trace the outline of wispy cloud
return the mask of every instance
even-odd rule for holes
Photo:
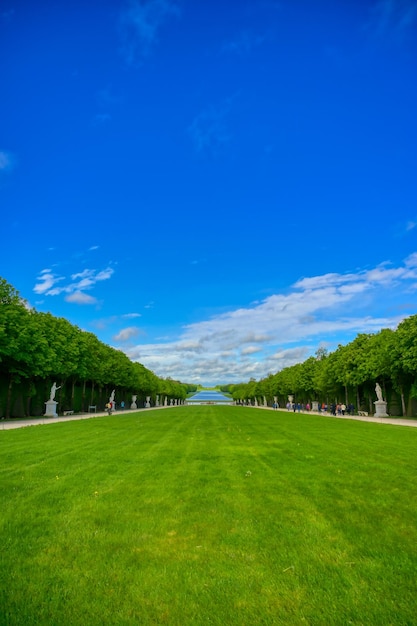
[[[78,304],[97,304],[97,299],[84,293],[92,289],[98,283],[110,279],[114,272],[112,268],[108,267],[103,270],[86,269],[81,272],[72,274],[68,280],[67,277],[58,275],[48,268],[41,271],[38,277],[38,281],[34,286],[33,291],[38,294],[42,294],[46,296],[58,296],[65,293],[65,301]]]
[[[372,15],[371,20],[368,25],[369,30],[379,37],[393,37],[402,39],[406,33],[417,24],[417,0],[379,0],[372,6]]]
[[[106,330],[115,325],[120,325],[123,320],[128,320],[135,319],[141,317],[141,313],[127,313],[125,314],[117,315],[113,315],[108,317],[97,319],[92,322],[92,324],[96,329],[101,330]],[[115,334],[114,339],[118,336]]]
[[[112,117],[109,113],[99,113],[94,116],[93,121],[93,125],[96,126],[100,126],[105,124],[111,121]]]
[[[0,13],[0,18],[6,22],[11,21],[12,18],[14,17],[15,13],[14,9],[8,9],[10,10],[5,10]]]
[[[0,173],[1,171],[5,172],[10,171],[14,168],[16,160],[14,156],[11,152],[4,151],[0,151]]]
[[[181,336],[175,341],[139,345],[126,351],[131,358],[138,360],[161,376],[172,376],[183,381],[209,383],[246,381],[253,375],[256,379],[305,359],[324,343],[330,346],[349,341],[360,332],[371,333],[387,327],[394,327],[406,316],[400,306],[417,295],[417,253],[410,255],[399,268],[386,263],[373,268],[346,274],[331,274],[302,278],[294,284],[288,293],[273,295],[248,307],[237,309],[185,327]],[[388,315],[388,311],[398,313]]]
[[[187,130],[190,137],[193,143],[196,153],[201,154],[205,153],[213,155],[217,155],[230,143],[232,136],[229,127],[228,119],[232,111],[232,105],[234,98],[230,97],[225,99],[220,103],[216,105],[210,105],[197,114],[190,125]]]
[[[58,276],[49,269],[45,269],[40,272],[37,280],[40,281],[34,286],[33,290],[38,294],[44,294],[49,295],[49,292],[53,289],[56,284],[64,279],[64,277]]]
[[[180,16],[181,11],[178,3],[171,0],[131,0],[128,6],[122,13],[120,19],[120,30],[122,42],[122,54],[127,64],[132,65],[142,62],[144,58],[148,57],[158,40],[161,28],[169,19]]]
[[[223,43],[220,51],[225,54],[233,54],[242,57],[247,57],[251,55],[253,51],[261,46],[265,40],[265,36],[255,34],[247,30],[243,30],[233,37]]]

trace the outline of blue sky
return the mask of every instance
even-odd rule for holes
[[[0,9],[0,205],[2,209],[0,273],[35,309],[61,316],[144,364],[159,376],[210,385],[258,379],[307,358],[321,346],[331,350],[352,340],[357,334],[394,326],[417,310],[417,0],[230,0],[226,2],[174,0],[70,2],[3,0]]]

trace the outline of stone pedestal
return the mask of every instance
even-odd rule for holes
[[[150,408],[151,404],[150,403],[150,396],[148,396],[146,397],[145,408]]]
[[[137,405],[136,402],[132,402],[130,406],[130,407],[132,410],[136,410],[137,409]]]
[[[388,415],[386,411],[387,402],[383,400],[378,400],[374,402],[375,408],[375,413],[374,417],[388,417]]]
[[[45,402],[46,408],[46,410],[44,416],[47,417],[58,417],[58,415],[56,411],[56,407],[58,403],[57,401],[53,400],[49,400]]]
[[[312,401],[312,410],[318,412],[319,409],[318,405],[318,401]]]

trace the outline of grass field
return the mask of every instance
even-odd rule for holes
[[[242,407],[198,406],[166,409],[0,432],[1,491],[0,625],[96,626],[141,624],[290,625],[417,625],[417,429]]]

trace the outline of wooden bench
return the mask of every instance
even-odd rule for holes
[[[358,416],[368,417],[368,412],[362,411],[358,411]]]
[[[68,411],[64,411],[63,414],[65,416],[73,415],[74,413],[74,411],[72,410],[66,410]]]
[[[96,412],[96,405],[92,405],[88,407],[88,412],[91,412],[91,410],[95,410],[93,411]]]

